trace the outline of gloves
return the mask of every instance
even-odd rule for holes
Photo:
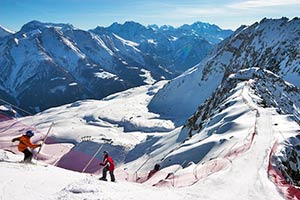
[[[14,138],[13,137],[12,142],[19,141],[19,138]]]
[[[41,147],[42,145],[43,144],[38,144],[38,147]]]
[[[104,164],[102,163],[98,164],[101,166],[104,166]]]

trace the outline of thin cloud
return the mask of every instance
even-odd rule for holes
[[[251,0],[242,2],[238,3],[235,3],[227,6],[230,8],[239,9],[248,9],[255,8],[272,7],[277,6],[294,5],[300,5],[300,1],[298,0],[284,0],[286,1],[280,0],[263,0],[265,1],[259,0]]]

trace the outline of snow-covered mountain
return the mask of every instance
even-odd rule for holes
[[[123,24],[115,23],[106,28],[98,27],[93,31],[97,32],[110,31],[128,40],[133,41],[139,44],[139,49],[143,52],[147,54],[153,55],[154,59],[155,60],[170,71],[178,75],[196,64],[206,56],[208,51],[212,48],[213,45],[218,43],[232,34],[232,30],[221,30],[218,26],[207,23],[197,22],[188,26],[187,24],[177,28],[165,25],[160,27],[154,25],[146,27],[135,22],[130,21]]]
[[[242,27],[219,45],[200,64],[169,82],[161,81],[151,84],[137,87],[111,95],[101,100],[83,100],[47,110],[35,115],[16,119],[0,115],[0,152],[1,170],[7,172],[0,174],[0,178],[6,181],[0,185],[4,200],[14,197],[7,182],[20,187],[19,193],[25,193],[29,190],[24,183],[32,182],[32,177],[39,178],[44,171],[55,176],[48,181],[37,182],[45,186],[41,192],[37,192],[37,199],[74,199],[106,197],[112,199],[120,199],[128,196],[137,199],[153,191],[152,186],[165,195],[163,199],[262,199],[300,199],[299,184],[299,146],[300,94],[298,81],[299,55],[299,42],[297,36],[300,20],[296,18],[292,20],[284,18],[276,20],[264,20],[249,27]],[[16,162],[22,159],[17,150],[16,143],[11,143],[11,139],[29,129],[33,129],[36,133],[32,140],[39,143],[44,137],[46,132],[50,129],[50,135],[38,157],[36,166],[26,165],[28,171],[38,173],[22,174],[23,166]],[[115,160],[116,168],[117,186],[106,187],[95,180],[99,174],[99,163],[102,159],[101,151],[108,150]],[[74,174],[50,167],[43,167],[44,162],[75,171],[92,173],[93,175]],[[133,48],[139,42],[127,40],[116,34],[104,33],[106,38],[114,36]],[[66,179],[52,189],[48,189],[56,177],[64,177],[65,173]],[[160,170],[150,177],[148,173],[156,163],[160,165]],[[14,183],[15,177],[22,177],[23,182]],[[127,182],[141,183],[144,188]],[[95,185],[106,189],[94,189]],[[141,188],[141,192],[137,196],[137,188]],[[150,26],[154,31],[160,27]],[[172,193],[166,196],[165,191]]]
[[[141,195],[150,190],[149,185],[154,185],[159,191],[164,192],[164,186],[172,187],[166,191],[182,191],[165,198],[170,199],[186,197],[193,199],[231,199],[247,199],[251,198],[260,199],[281,199],[288,198],[291,194],[281,191],[282,187],[274,182],[269,174],[269,161],[274,167],[279,168],[278,161],[281,157],[275,155],[284,149],[280,148],[276,152],[272,152],[274,143],[284,144],[286,138],[295,137],[300,126],[292,120],[291,116],[297,117],[299,113],[299,103],[300,98],[298,89],[271,72],[257,68],[250,68],[229,76],[215,92],[182,127],[175,127],[173,123],[147,110],[147,106],[152,97],[164,83],[158,83],[153,86],[143,86],[112,95],[101,101],[80,101],[56,108],[49,109],[35,116],[23,118],[18,121],[5,121],[0,124],[1,136],[2,141],[6,141],[10,138],[27,129],[26,124],[38,129],[34,141],[38,141],[48,129],[51,122],[55,123],[50,135],[56,141],[45,145],[39,157],[49,163],[54,163],[61,167],[80,171],[89,160],[85,156],[91,157],[101,145],[105,144],[103,150],[109,149],[116,162],[117,168],[115,172],[119,184],[126,188],[141,187],[132,185],[129,181],[141,183],[145,189]],[[27,181],[43,173],[43,169],[54,176],[69,176],[54,189],[36,193],[43,198],[58,199],[62,197],[69,199],[76,199],[88,194],[90,199],[100,194],[116,199],[122,196],[136,194],[134,189],[130,193],[118,189],[118,195],[112,195],[103,190],[89,190],[95,185],[107,187],[96,181],[99,167],[97,165],[101,159],[101,152],[97,155],[90,169],[95,168],[96,177],[82,174],[67,172],[50,167],[46,168],[42,166],[24,166],[32,171],[37,171],[36,175],[20,175],[23,168],[16,163],[10,163],[22,158],[18,155],[11,155],[7,151],[0,152],[3,170],[8,172],[0,175],[4,180],[11,181],[15,176],[7,176],[11,172]],[[157,162],[161,165],[161,170],[148,180],[147,174]],[[1,148],[16,152],[16,146],[6,143],[1,143]],[[4,200],[12,197],[8,190],[3,190]],[[52,178],[42,183],[45,187],[52,184]],[[26,187],[19,183],[22,192],[27,192]],[[106,142],[101,138],[112,139]],[[119,146],[125,147],[120,151]],[[141,198],[136,195],[133,199]],[[55,196],[50,195],[55,192]]]
[[[105,29],[117,34],[126,39],[140,43],[141,42],[146,41],[150,39],[157,39],[160,37],[169,37],[175,40],[180,37],[185,36],[191,36],[200,37],[204,39],[213,44],[217,44],[232,34],[232,30],[223,30],[216,25],[202,22],[196,22],[190,25],[189,24],[185,24],[177,28],[169,25],[158,26],[156,25],[150,25],[146,27],[138,23],[132,21],[128,21],[123,24],[115,23]]]
[[[113,32],[114,24],[107,28],[97,28],[88,32],[76,28],[69,24],[42,23],[37,21],[33,21],[26,24],[16,34],[9,34],[0,40],[0,93],[2,98],[32,112],[36,112],[54,106],[72,102],[79,99],[94,98],[100,99],[110,94],[136,86],[153,83],[158,80],[169,79],[200,61],[213,46],[201,37],[195,36],[181,39],[175,35],[171,38],[161,33],[156,33],[154,30],[133,22],[128,22],[121,26],[123,31],[132,32],[136,35],[144,35],[144,28],[152,33],[146,41],[150,46],[145,47],[141,41],[131,40],[119,32]],[[166,52],[159,59],[156,55],[160,52]],[[185,63],[186,59],[190,61]]]
[[[265,19],[248,27],[242,26],[234,32],[234,34],[222,42],[201,62],[196,66],[173,80],[164,87],[153,99],[150,105],[150,109],[166,115],[167,117],[178,116],[189,116],[196,110],[199,105],[205,101],[228,75],[242,69],[252,67],[258,67],[270,70],[294,85],[300,86],[300,59],[299,48],[300,18],[295,18],[291,20],[287,18],[280,19]],[[176,107],[172,105],[181,105]]]

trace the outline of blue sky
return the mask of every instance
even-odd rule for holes
[[[172,25],[176,27],[185,24],[190,24],[196,21],[208,22],[224,28],[236,29],[242,24],[249,25],[265,17],[270,18],[280,18],[284,16],[291,18],[296,16],[300,17],[300,0],[0,0],[0,25],[12,30],[18,31],[22,25],[30,21],[35,20],[46,22],[70,23],[79,28],[86,30],[94,28],[97,26],[108,26],[114,22],[123,23],[128,20],[138,22],[144,25],[153,24],[163,25],[165,24]]]

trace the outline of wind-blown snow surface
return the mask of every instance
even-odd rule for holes
[[[38,162],[37,166],[2,161],[0,165],[0,178],[5,181],[0,184],[3,199],[19,199],[21,194],[29,193],[28,199],[136,199],[142,198],[146,199],[161,198],[162,194],[164,199],[275,199],[284,199],[279,190],[268,176],[269,155],[275,141],[281,142],[287,137],[296,136],[299,125],[288,116],[289,106],[298,105],[299,92],[291,90],[292,86],[284,82],[278,77],[268,72],[262,72],[257,69],[249,69],[250,73],[242,72],[238,75],[229,76],[228,83],[219,88],[212,98],[205,103],[207,107],[205,120],[197,117],[202,115],[201,107],[195,115],[196,122],[193,126],[191,139],[188,134],[191,126],[187,124],[183,127],[177,127],[170,121],[161,119],[158,115],[148,112],[147,105],[153,96],[164,83],[159,83],[153,86],[144,86],[113,95],[101,101],[81,101],[45,111],[35,116],[24,118],[21,123],[34,125],[42,132],[46,132],[50,122],[56,123],[51,134],[59,142],[71,143],[82,150],[87,149],[86,143],[79,141],[84,136],[92,136],[95,142],[102,143],[100,138],[105,137],[113,140],[110,148],[120,145],[127,148],[124,151],[125,157],[122,161],[117,154],[112,155],[118,162],[116,171],[117,183],[104,183],[97,180],[98,176],[72,172],[50,166],[44,167]],[[269,103],[264,101],[262,94],[267,93],[259,89],[262,84],[273,85],[287,98],[295,103],[282,106],[284,112],[280,114],[276,113],[277,108],[266,107]],[[0,160],[22,160],[21,156],[1,151]],[[162,169],[147,180],[147,173],[155,164],[160,162]],[[272,93],[268,93],[270,99],[274,104],[281,99]],[[52,144],[46,144],[42,154],[49,154]],[[1,141],[11,139],[7,131],[3,138],[1,131]],[[142,183],[142,185],[125,181],[127,180]],[[32,187],[40,188],[32,192]],[[59,152],[52,148],[54,154]],[[174,174],[166,178],[169,173]],[[157,187],[148,187],[152,185]]]

